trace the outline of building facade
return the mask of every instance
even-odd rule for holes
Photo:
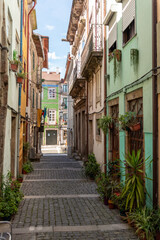
[[[67,134],[68,116],[68,89],[67,82],[63,79],[62,78],[59,84],[59,144],[62,145],[67,145]]]
[[[69,82],[69,93],[74,100],[74,143],[75,149],[81,157],[87,158],[88,154],[94,153],[99,164],[101,164],[103,171],[104,169],[104,135],[98,127],[98,121],[104,114],[104,66],[103,53],[104,43],[103,39],[104,31],[103,21],[104,15],[104,1],[73,1],[70,20],[66,39],[70,42],[71,48],[71,62],[70,67],[72,70],[68,76]]]
[[[152,96],[153,92],[152,79],[152,12],[152,5],[151,1],[144,1],[128,0],[122,1],[122,3],[117,3],[118,1],[111,1],[107,1],[107,10],[104,22],[107,27],[107,45],[106,49],[107,63],[107,96],[106,100],[107,108],[107,114],[113,118],[115,123],[113,129],[110,129],[107,135],[107,162],[112,161],[118,158],[123,159],[125,155],[129,152],[141,150],[141,156],[145,159],[149,158],[153,160],[153,145],[151,144],[153,141],[153,104]],[[122,129],[116,127],[116,122],[118,122],[118,117],[126,113],[127,112],[135,112],[137,121],[140,123],[140,129],[136,131],[125,131]],[[151,199],[147,197],[147,203],[148,205],[152,204],[153,196],[153,182],[149,180],[145,180],[145,185],[149,194]],[[143,166],[145,172],[148,177],[153,178],[153,162],[147,167]],[[142,8],[144,13],[142,18],[141,12]],[[147,21],[147,28],[144,27]]]
[[[56,72],[51,72],[47,71],[49,72],[42,72],[42,79],[44,79],[44,81],[42,85],[42,109],[46,109],[47,114],[46,115],[44,125],[43,141],[43,145],[58,145],[60,140],[59,137],[59,89],[60,77],[60,73],[57,74]]]

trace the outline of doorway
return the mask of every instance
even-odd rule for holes
[[[57,145],[57,130],[46,130],[46,145]]]

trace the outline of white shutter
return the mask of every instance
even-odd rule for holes
[[[122,21],[123,25],[122,27],[124,32],[125,29],[126,31],[126,29],[135,18],[135,0],[130,0],[128,4],[124,10],[123,12]]]
[[[116,23],[111,31],[110,30],[108,41],[108,48],[109,48],[113,45],[116,40],[117,42],[117,23]]]
[[[114,13],[109,23],[109,32],[115,23],[117,18],[117,13]]]

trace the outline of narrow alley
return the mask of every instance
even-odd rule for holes
[[[94,181],[86,179],[81,161],[76,161],[67,157],[67,155],[45,154],[40,161],[34,163],[34,171],[26,176],[21,188],[24,194],[24,198],[20,204],[19,209],[12,222],[13,226],[13,240],[40,240],[63,239],[88,240],[92,239],[99,240],[114,240],[126,240],[137,239],[133,230],[128,225],[121,221],[119,214],[117,209],[111,210],[101,202],[96,190],[96,185]]]

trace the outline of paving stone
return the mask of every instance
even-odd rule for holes
[[[56,194],[54,195],[75,194],[97,194],[96,187],[97,189],[97,185],[93,182],[81,181],[72,181],[68,182],[68,181],[64,183],[64,181],[50,182],[51,181],[45,182],[37,182],[32,181],[34,182],[24,182],[24,183],[21,189],[23,192],[25,196],[32,195],[43,195],[51,195]]]
[[[78,162],[65,156],[59,156],[43,156],[40,162],[33,163],[34,171],[25,177],[26,180],[33,180],[31,181],[24,181],[21,188],[24,193],[26,198],[22,200],[19,206],[19,210],[12,220],[13,227],[13,231],[16,230],[12,240],[52,240],[50,239],[63,240],[69,239],[76,240],[121,240],[133,240],[137,239],[133,229],[127,229],[117,230],[122,223],[117,209],[111,210],[100,201],[100,198],[95,197],[97,193],[96,188],[96,183],[85,178],[84,170],[81,166],[83,162]],[[116,224],[116,230],[112,231],[114,224]],[[55,181],[50,181],[51,178]],[[32,231],[35,229],[36,227],[36,231]]]

